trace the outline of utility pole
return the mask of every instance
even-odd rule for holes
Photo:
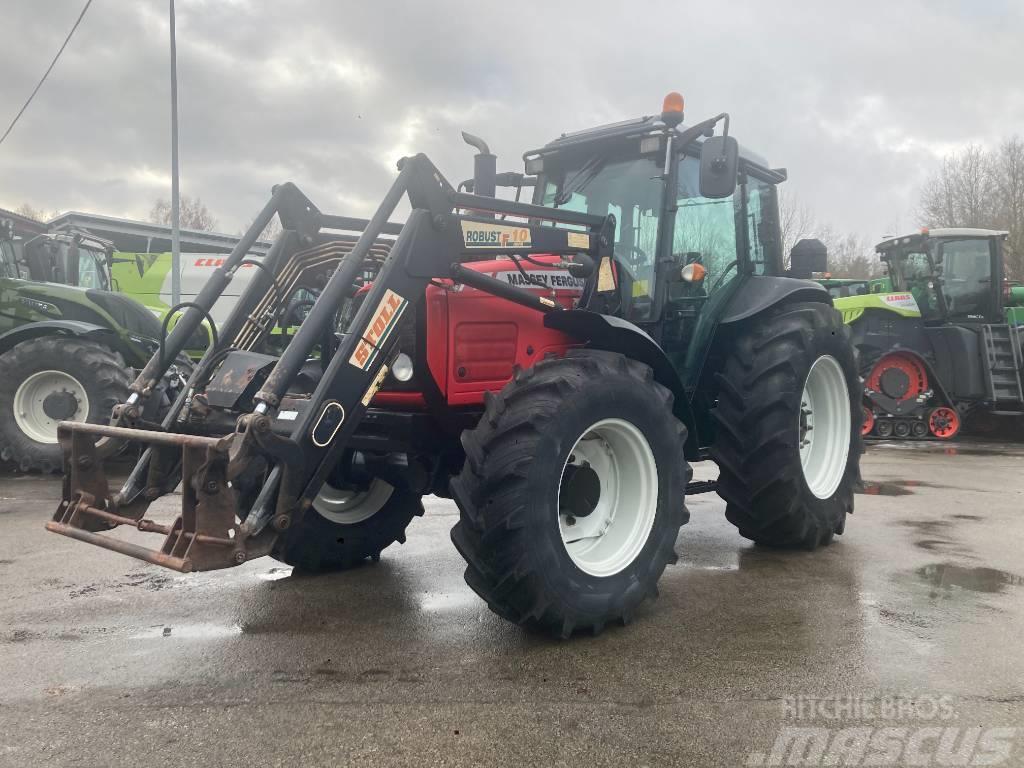
[[[171,65],[171,179],[172,186],[171,197],[172,259],[171,290],[173,306],[181,302],[180,229],[180,211],[178,157],[178,116],[177,93],[175,18],[175,0],[169,0],[170,51]]]

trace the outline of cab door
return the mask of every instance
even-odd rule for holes
[[[991,238],[965,238],[940,241],[937,247],[936,262],[942,265],[942,290],[950,320],[958,323],[987,322],[1001,322],[999,302],[999,294],[1001,271],[996,263],[998,254],[995,240]]]

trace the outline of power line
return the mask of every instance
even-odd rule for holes
[[[0,139],[0,145],[6,139],[45,81],[57,62],[91,4],[93,0],[86,0],[85,4],[81,12],[70,31],[45,72],[25,103],[14,118]]]

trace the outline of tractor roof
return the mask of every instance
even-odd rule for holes
[[[628,120],[603,125],[573,132],[568,132],[547,143],[544,147],[526,152],[523,158],[554,152],[571,146],[583,144],[599,140],[612,140],[645,135],[653,131],[665,129],[660,116],[645,116]],[[740,156],[745,160],[766,169],[770,168],[766,159],[740,145]],[[682,124],[676,129],[680,132],[684,131],[688,126]]]
[[[1006,237],[1009,233],[1004,230],[994,230],[978,228],[934,228],[921,230],[912,234],[888,237],[876,245],[876,251],[886,251],[898,245],[903,245],[924,240],[926,238],[977,238]]]

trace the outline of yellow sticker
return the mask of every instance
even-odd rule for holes
[[[556,302],[548,298],[544,297],[538,297],[539,302],[549,307],[556,307]]]
[[[573,248],[589,249],[590,245],[590,237],[587,233],[572,232],[568,232],[568,247]]]
[[[372,399],[380,389],[388,372],[388,366],[384,365],[380,369],[361,399],[361,402],[364,407],[368,406]]]
[[[463,220],[461,224],[465,247],[479,249],[524,248],[532,247],[531,234],[529,227],[503,225],[468,221]]]
[[[605,258],[600,261],[599,274],[597,290],[600,292],[614,291],[616,287],[610,259]]]

